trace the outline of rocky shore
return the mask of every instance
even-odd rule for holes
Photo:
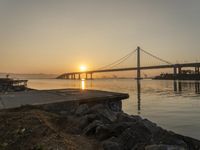
[[[135,115],[128,115],[121,110],[121,101],[115,102],[106,101],[102,103],[85,103],[77,105],[68,110],[68,111],[56,109],[51,109],[53,105],[25,106],[19,108],[3,110],[0,111],[0,150],[7,150],[64,150],[68,149],[81,150],[149,150],[200,150],[200,141],[165,130],[148,120]]]

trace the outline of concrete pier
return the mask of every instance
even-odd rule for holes
[[[22,92],[12,92],[5,94],[0,94],[1,103],[0,104],[0,109],[20,107],[22,105],[36,105],[49,104],[53,104],[57,103],[62,106],[66,103],[67,104],[71,102],[74,104],[74,103],[78,104],[76,103],[96,102],[113,101],[120,101],[124,99],[126,99],[130,96],[128,94],[109,92],[105,91],[91,90],[70,89],[69,89],[62,89],[58,90],[33,90]]]

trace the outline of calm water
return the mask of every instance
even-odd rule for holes
[[[157,123],[158,125],[181,134],[200,139],[200,131],[199,133],[200,125],[200,82],[188,81],[176,82],[172,81],[144,80],[140,81],[140,83],[132,79],[105,79],[81,81],[77,80],[69,80],[43,79],[39,80],[33,79],[28,81],[28,85],[30,88],[41,89],[49,89],[70,88],[93,89],[106,90],[110,91],[119,92],[129,93],[130,97],[128,100],[123,101],[123,109],[126,113],[131,114],[137,114],[149,119]]]

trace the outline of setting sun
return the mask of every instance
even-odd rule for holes
[[[80,66],[80,71],[86,71],[87,70],[87,66],[83,65]]]

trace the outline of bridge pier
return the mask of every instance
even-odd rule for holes
[[[90,78],[89,79],[92,80],[93,78],[93,73],[86,73],[86,81],[88,78],[88,75],[90,75]]]
[[[86,72],[86,81],[88,78],[88,74]]]
[[[182,74],[182,67],[179,66],[178,69],[178,73],[179,75]]]
[[[177,78],[177,67],[175,65],[173,69],[174,69],[174,80],[178,79]]]
[[[199,67],[195,67],[195,74],[200,74],[200,72]]]
[[[81,78],[81,74],[78,74],[78,78],[80,81]]]
[[[91,78],[89,79],[93,80],[93,74],[91,72],[90,76],[91,74]]]

